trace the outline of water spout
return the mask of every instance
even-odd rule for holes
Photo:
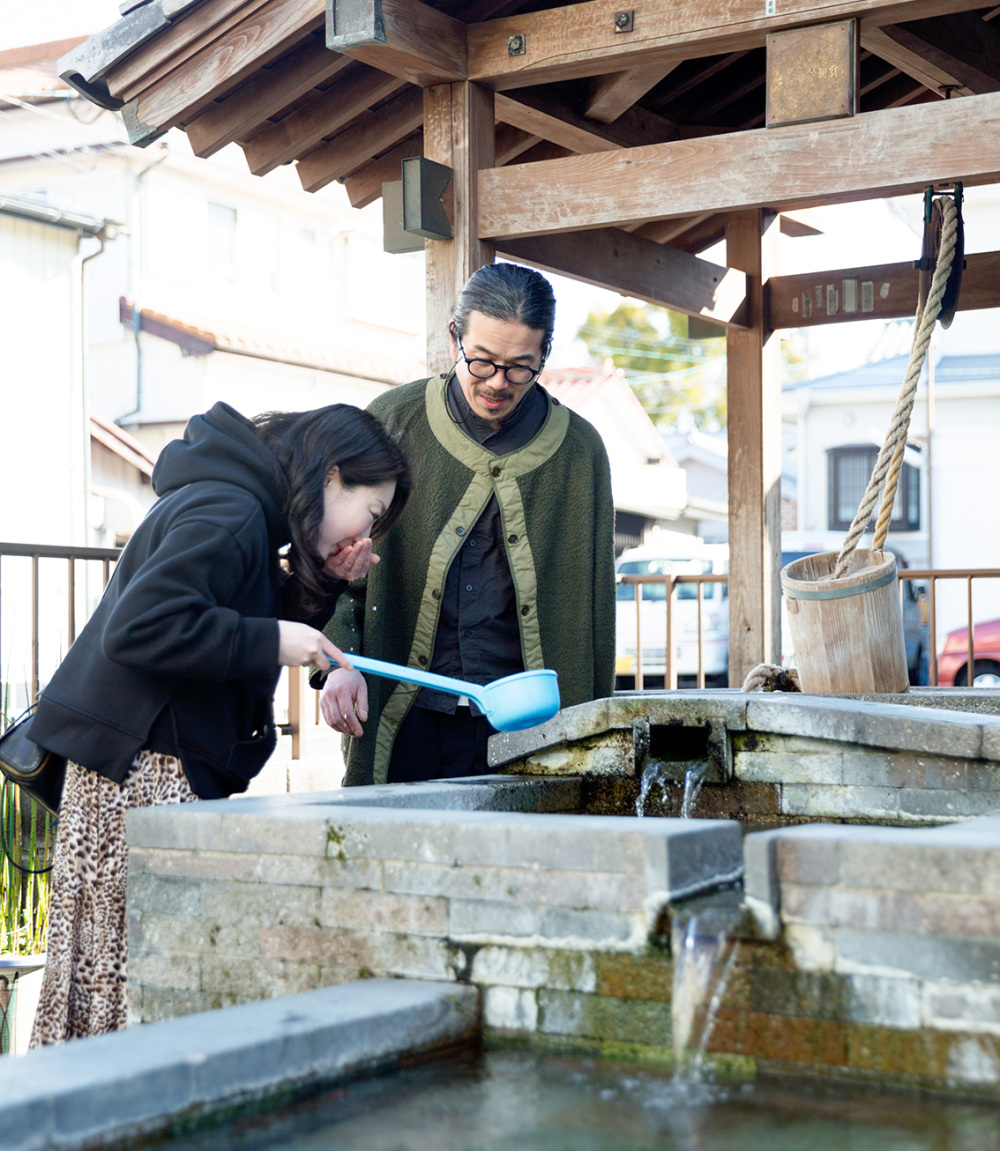
[[[636,815],[643,818],[648,797],[654,786],[659,786],[661,797],[661,808],[667,808],[671,789],[679,786],[680,773],[684,771],[684,787],[680,813],[680,818],[692,818],[695,804],[710,767],[708,760],[686,761],[682,762],[666,761],[650,758],[644,768],[640,784],[640,791],[635,804]]]

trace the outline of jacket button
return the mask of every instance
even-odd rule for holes
[[[522,616],[528,615],[530,611],[530,607],[527,605],[523,605],[520,610]]]
[[[510,534],[508,537],[508,542],[511,544],[515,544],[519,537],[515,534]]]
[[[460,526],[455,528],[456,535],[460,536],[464,535],[465,531],[464,527]]]
[[[441,596],[441,591],[438,589],[434,589],[431,593],[432,598],[436,600],[440,600]]]
[[[491,471],[492,477],[497,477],[502,473],[502,468],[498,466],[494,466]]]
[[[426,666],[428,661],[426,656],[420,655],[417,659],[418,664],[422,666]]]

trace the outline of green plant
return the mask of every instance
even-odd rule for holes
[[[0,793],[0,936],[0,953],[32,954],[44,951],[46,946],[50,892],[48,867],[54,850],[56,820],[15,786],[4,779]],[[0,731],[12,721],[7,709],[8,693],[5,685],[0,716]]]

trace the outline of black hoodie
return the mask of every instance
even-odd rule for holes
[[[218,403],[209,412],[191,419],[182,438],[164,447],[153,473],[153,488],[160,497],[126,546],[101,602],[44,691],[31,726],[31,737],[39,744],[120,783],[153,730],[173,730],[173,741],[193,791],[203,798],[214,798],[245,790],[250,779],[258,773],[276,744],[272,699],[277,680],[282,578],[277,550],[287,542],[287,481],[277,461],[246,419],[226,404]]]

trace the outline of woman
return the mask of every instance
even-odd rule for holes
[[[352,406],[336,405],[304,413],[271,413],[251,422],[221,402],[189,422],[183,438],[166,445],[153,471],[153,488],[160,497],[129,541],[101,602],[43,693],[30,730],[33,740],[68,760],[56,843],[46,970],[32,1037],[32,1046],[122,1028],[126,1023],[125,816],[129,807],[223,797],[244,790],[276,746],[272,700],[281,666],[350,664],[320,630],[341,590],[378,561],[371,540],[391,528],[407,500],[410,482],[406,459],[375,417]]]

